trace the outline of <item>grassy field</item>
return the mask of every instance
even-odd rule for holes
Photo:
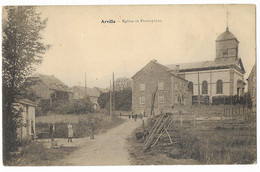
[[[117,117],[111,117],[102,113],[94,113],[96,114],[78,115],[58,115],[40,116],[36,118],[36,132],[40,136],[41,133],[46,133],[44,137],[48,137],[49,128],[51,123],[56,125],[55,126],[55,132],[54,137],[57,138],[66,138],[67,136],[67,123],[70,122],[72,123],[74,132],[74,137],[76,138],[80,138],[89,136],[91,132],[91,127],[93,123],[93,125],[95,130],[95,134],[106,132],[109,129],[119,125],[123,123],[123,119],[116,116]]]
[[[167,135],[163,135],[157,144],[146,153],[142,153],[142,145],[143,141],[137,141],[134,135],[130,140],[130,148],[129,150],[133,164],[193,164],[199,163],[200,164],[249,164],[256,163],[256,123],[253,121],[245,121],[243,117],[236,117],[230,118],[226,117],[218,118],[214,118],[210,117],[203,120],[197,116],[198,120],[192,120],[194,116],[185,119],[178,116],[171,116],[174,120],[169,129],[169,133],[174,144],[168,144],[170,141]],[[146,128],[150,128],[154,122],[153,120]],[[141,127],[136,131],[142,131]],[[161,161],[164,157],[165,161]],[[168,159],[170,156],[172,160]],[[192,158],[195,161],[191,161]]]

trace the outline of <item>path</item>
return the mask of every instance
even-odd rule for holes
[[[130,165],[130,157],[128,152],[128,148],[126,140],[137,127],[141,125],[142,120],[138,119],[136,123],[133,119],[127,119],[124,123],[119,126],[109,130],[108,132],[97,135],[94,140],[90,140],[89,138],[85,138],[80,140],[74,140],[79,143],[76,145],[80,145],[80,149],[74,152],[60,162],[61,165],[73,165],[77,166],[94,165]]]

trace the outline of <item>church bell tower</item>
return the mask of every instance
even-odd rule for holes
[[[227,26],[226,31],[219,35],[216,41],[216,61],[220,60],[231,59],[238,59],[238,46],[239,42],[235,36],[230,32],[228,27]]]

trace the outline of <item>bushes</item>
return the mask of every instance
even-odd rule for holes
[[[200,96],[200,103],[202,104],[206,104],[207,106],[210,102],[209,101],[209,96]],[[198,96],[192,96],[192,102],[193,104],[197,104],[198,102]]]
[[[240,97],[236,95],[234,96],[213,96],[212,99],[212,104],[217,105],[222,104],[226,105],[235,104],[233,105],[239,104],[246,105],[250,108],[252,107],[252,103],[251,98],[249,93],[245,93],[245,95],[244,96],[240,96]]]
[[[93,113],[94,111],[93,105],[91,101],[88,99],[82,99],[78,100],[70,100],[72,101],[64,100],[58,100],[53,103],[49,109],[48,112],[50,112],[58,114],[84,114]]]

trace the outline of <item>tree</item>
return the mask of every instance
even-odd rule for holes
[[[115,82],[115,87],[116,91],[121,91],[125,89],[130,89],[132,84],[132,83],[131,79],[123,77],[124,78],[117,78]]]
[[[47,19],[42,20],[40,13],[36,13],[36,7],[28,6],[15,6],[17,7],[12,6],[10,7],[4,7],[2,12],[6,13],[6,17],[3,18],[3,26],[2,57],[2,65],[3,99],[3,156],[4,164],[6,164],[10,158],[10,152],[17,150],[17,134],[16,136],[17,127],[19,123],[18,116],[13,106],[13,103],[18,102],[22,97],[23,90],[25,86],[25,80],[35,69],[35,65],[42,63],[42,55],[47,51],[50,46],[43,43],[41,33],[46,27]]]
[[[122,110],[127,111],[131,110],[132,104],[132,90],[130,88],[119,91],[116,91],[115,94],[116,104],[115,106],[116,110]],[[110,100],[109,96],[109,92],[107,93],[102,93],[98,99],[98,102],[99,104],[102,109],[107,108],[109,108],[109,100]]]
[[[100,108],[104,109],[105,108],[107,103],[109,102],[110,98],[110,93],[108,92],[106,93],[101,93],[97,101],[100,107]]]

